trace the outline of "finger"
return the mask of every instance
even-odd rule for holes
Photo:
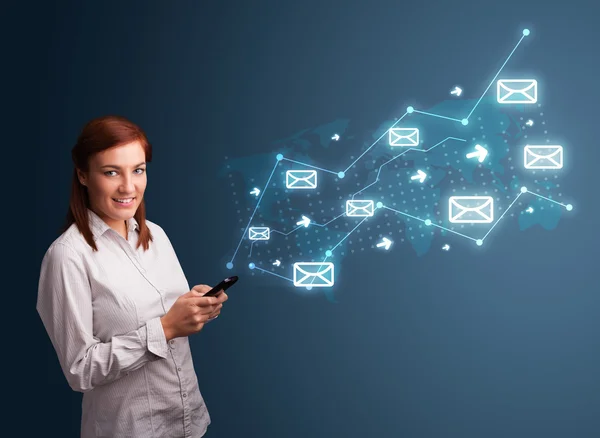
[[[195,305],[199,307],[206,307],[215,306],[221,303],[217,297],[208,296],[210,297],[202,296],[198,296],[190,299],[191,304]]]
[[[210,286],[203,284],[199,284],[201,285],[195,285],[192,289],[192,291],[194,291],[203,295],[207,292],[212,289]]]

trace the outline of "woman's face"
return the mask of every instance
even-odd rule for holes
[[[79,181],[87,187],[90,201],[90,208],[110,226],[119,231],[124,228],[124,221],[133,217],[142,200],[147,183],[145,153],[141,144],[137,141],[120,146],[114,147],[98,153],[89,160],[89,172],[85,173],[78,170]]]

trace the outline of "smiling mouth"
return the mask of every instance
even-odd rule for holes
[[[135,197],[132,197],[128,198],[111,198],[116,202],[117,202],[121,204],[127,204],[132,203],[134,199],[136,199]]]

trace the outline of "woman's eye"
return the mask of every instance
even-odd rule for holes
[[[139,169],[135,169],[141,171],[137,174],[141,174],[144,173],[145,169],[141,168],[137,168]]]
[[[113,176],[109,174],[116,171],[108,171],[103,173],[108,176]]]

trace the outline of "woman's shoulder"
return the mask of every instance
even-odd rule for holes
[[[49,246],[44,256],[44,259],[68,257],[70,255],[78,253],[84,250],[81,243],[86,243],[84,238],[80,233],[75,223],[74,223],[54,240]]]

